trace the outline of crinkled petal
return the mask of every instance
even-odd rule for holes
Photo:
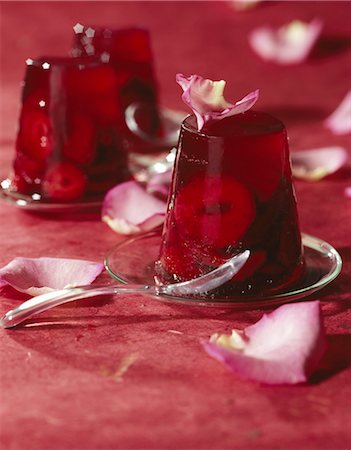
[[[128,235],[148,231],[162,224],[166,213],[166,202],[163,201],[150,194],[138,183],[134,181],[129,181],[120,184],[108,191],[104,199],[102,209],[102,220],[108,224],[113,230],[119,233]]]
[[[336,172],[347,164],[348,160],[348,153],[343,147],[326,147],[325,148],[321,148],[295,152],[291,153],[292,168],[293,174],[296,178],[298,178],[310,181],[317,181],[327,176]]]
[[[204,347],[208,354],[227,365],[233,372],[243,378],[266,384],[293,384],[306,382],[309,376],[318,366],[326,348],[326,338],[322,320],[319,300],[301,303],[284,305],[269,314],[265,314],[258,322],[240,332],[234,331],[232,336],[214,334],[209,341],[203,342]]]
[[[335,111],[326,119],[325,123],[326,127],[330,129],[334,134],[339,135],[346,134],[351,132],[351,91],[349,91]]]
[[[29,258],[17,257],[0,270],[0,286],[10,285],[17,290],[33,296],[68,287],[91,284],[104,268],[103,264],[85,260],[44,257],[36,258]]]
[[[268,26],[264,26],[256,29],[249,34],[249,42],[252,48],[263,60],[285,65],[300,63],[306,59],[309,55],[321,33],[323,25],[322,21],[318,19],[314,19],[310,23],[306,23],[296,20],[278,29],[274,29]]]
[[[199,132],[203,128],[206,123],[211,121],[223,119],[223,118],[242,113],[248,110],[255,104],[258,99],[259,94],[259,90],[253,91],[242,99],[234,104],[228,103],[225,99],[223,94],[226,82],[224,80],[216,81],[205,79],[198,75],[192,75],[187,77],[182,74],[176,74],[176,82],[181,86],[183,90],[182,99],[193,111],[196,117]]]

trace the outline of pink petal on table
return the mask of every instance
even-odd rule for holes
[[[150,194],[138,183],[134,181],[130,181],[120,184],[108,191],[104,199],[102,209],[102,220],[108,224],[113,230],[119,233],[128,235],[148,231],[158,226],[163,223],[166,211],[166,202],[163,201]]]
[[[176,74],[176,82],[181,86],[183,90],[182,99],[193,111],[197,119],[198,130],[200,131],[204,126],[208,122],[225,118],[233,115],[242,113],[248,110],[255,104],[258,99],[259,94],[259,90],[253,91],[242,99],[234,104],[228,103],[225,99],[223,94],[226,82],[224,80],[216,81],[205,79],[198,75],[192,75],[187,77],[182,74]]]
[[[344,148],[335,146],[336,147],[328,147],[295,152],[291,152],[292,169],[293,175],[297,178],[303,179],[309,181],[317,181],[329,175],[334,173],[346,165],[348,160],[348,153]]]
[[[351,132],[351,91],[349,91],[335,111],[326,119],[325,123],[326,127],[330,129],[333,133],[339,135],[346,134]]]
[[[318,366],[326,348],[326,338],[322,320],[319,300],[301,303],[284,305],[269,314],[265,314],[258,322],[240,331],[234,330],[231,336],[214,334],[209,341],[203,342],[204,347],[208,354],[226,365],[235,373],[243,378],[266,384],[293,384],[306,382],[309,376]]]
[[[249,35],[249,42],[252,48],[263,60],[285,65],[301,63],[307,58],[320,35],[323,27],[322,21],[318,19],[314,19],[310,23],[306,23],[296,20],[277,29],[267,26],[260,27],[253,31]]]
[[[76,259],[53,258],[49,257],[29,258],[17,257],[0,270],[0,286],[10,285],[15,289],[33,296],[43,294],[51,291],[68,287],[91,284],[102,271],[104,267],[102,263]]]

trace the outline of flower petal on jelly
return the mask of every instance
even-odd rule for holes
[[[310,181],[317,181],[329,175],[334,173],[346,165],[348,160],[348,153],[343,147],[326,147],[324,148],[314,149],[302,151],[294,152],[291,153],[292,168],[293,175],[298,178]]]
[[[10,285],[15,289],[33,296],[42,294],[56,290],[74,286],[91,284],[102,271],[104,267],[102,263],[76,259],[53,258],[49,257],[31,258],[17,257],[0,270],[0,286]]]
[[[102,220],[108,224],[113,230],[121,234],[133,234],[148,231],[162,224],[166,213],[166,202],[163,201],[150,194],[138,183],[134,181],[129,181],[120,184],[108,191],[104,199],[102,210]]]
[[[326,119],[325,123],[326,127],[330,129],[333,133],[339,135],[346,134],[351,132],[351,91],[349,91],[335,111]]]
[[[256,29],[249,34],[249,42],[253,50],[264,60],[274,62],[278,64],[296,64],[306,60],[310,53],[321,33],[323,25],[321,20],[315,19],[308,23],[295,20],[277,29],[268,26],[264,26]]]
[[[256,323],[246,328],[242,331],[233,331],[231,336],[214,334],[208,341],[202,343],[208,354],[226,365],[235,373],[243,378],[266,384],[293,384],[305,382],[318,366],[326,348],[326,338],[322,320],[319,301],[283,305],[271,313],[265,315]]]
[[[176,74],[176,82],[181,86],[183,90],[182,99],[193,111],[196,117],[199,132],[203,128],[206,123],[211,121],[223,119],[223,118],[242,113],[248,110],[255,104],[258,99],[259,94],[258,90],[252,92],[239,101],[234,104],[228,103],[225,99],[223,94],[226,82],[224,80],[216,81],[205,79],[198,75],[192,75],[187,77],[182,74]]]

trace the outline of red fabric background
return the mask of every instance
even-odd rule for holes
[[[333,284],[314,297],[321,299],[330,348],[323,366],[310,384],[290,387],[265,387],[240,380],[202,351],[200,340],[215,332],[229,332],[233,327],[241,328],[258,320],[264,311],[217,311],[167,305],[143,297],[124,297],[106,300],[97,299],[64,306],[44,313],[28,326],[8,331],[0,330],[1,348],[1,448],[6,449],[247,449],[347,449],[351,447],[351,388],[350,237],[351,201],[344,197],[344,188],[351,184],[351,173],[345,172],[318,183],[296,182],[302,230],[330,242],[339,250],[344,260],[343,272]],[[1,2],[1,110],[0,175],[4,178],[10,169],[25,59],[45,54],[66,54],[70,46],[73,26],[76,22],[114,26],[141,25],[151,29],[162,103],[168,107],[182,109],[179,87],[174,82],[175,72],[198,73],[210,78],[227,80],[227,97],[234,100],[257,88],[261,90],[259,107],[280,117],[287,124],[292,151],[328,145],[344,145],[351,154],[350,136],[335,137],[321,123],[336,107],[350,88],[351,70],[351,4],[347,2],[299,2],[268,2],[250,11],[238,13],[226,2]],[[69,217],[46,216],[21,211],[1,202],[0,207],[1,252],[0,267],[16,256],[61,256],[101,260],[107,251],[121,239],[95,216]],[[255,27],[264,24],[281,25],[295,18],[308,20],[320,16],[325,23],[321,45],[308,62],[296,67],[283,67],[262,63],[249,47],[246,34]],[[1,292],[0,313],[15,307],[24,297],[8,289]]]

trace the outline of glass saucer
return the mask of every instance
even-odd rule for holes
[[[102,200],[96,201],[90,201],[66,203],[55,203],[46,201],[40,198],[41,197],[36,198],[35,195],[29,196],[19,193],[10,191],[7,187],[10,181],[6,179],[0,182],[0,199],[21,209],[37,212],[50,213],[86,213],[97,212],[100,208],[102,204]]]
[[[335,279],[341,271],[342,261],[338,252],[329,244],[315,237],[306,234],[302,234],[306,266],[305,273],[297,285],[266,297],[244,297],[237,296],[229,298],[213,298],[207,299],[203,296],[183,297],[161,295],[155,297],[162,301],[200,306],[219,307],[225,307],[237,309],[245,309],[276,305],[301,299],[318,291]],[[108,253],[105,259],[105,266],[111,276],[123,284],[133,283],[146,285],[154,284],[154,263],[158,257],[161,241],[160,231],[154,231],[128,239],[117,245]]]

